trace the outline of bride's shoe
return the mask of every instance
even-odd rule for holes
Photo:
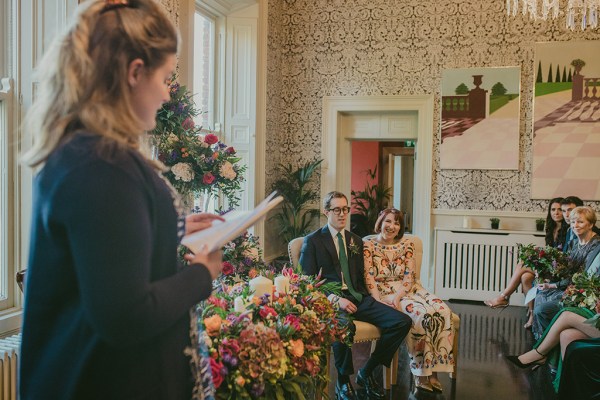
[[[525,368],[533,367],[532,370],[533,370],[546,363],[547,360],[545,355],[541,353],[536,349],[534,349],[536,353],[538,353],[541,357],[541,358],[525,364],[520,361],[518,357],[520,356],[509,355],[505,357],[505,358],[516,366],[522,369],[527,369]]]
[[[503,292],[501,292],[498,300],[498,298],[497,298],[489,300],[485,300],[484,303],[487,306],[493,309],[497,309],[499,308],[503,309],[507,307],[509,304],[509,300],[510,296],[506,296]]]
[[[422,390],[426,392],[433,393],[434,389],[427,376],[419,377],[421,376],[414,376],[415,384],[416,388]]]

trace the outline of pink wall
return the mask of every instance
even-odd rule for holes
[[[351,189],[356,191],[359,190],[364,190],[367,180],[366,170],[370,169],[374,169],[379,160],[379,142],[352,141],[352,161],[351,184]],[[376,179],[370,183],[375,184],[377,183],[378,175],[380,171],[378,169]]]

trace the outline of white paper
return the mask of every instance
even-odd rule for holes
[[[223,215],[224,222],[218,221],[214,221],[212,227],[184,236],[181,243],[187,247],[195,253],[199,253],[206,244],[208,247],[208,251],[211,252],[221,248],[226,244],[244,233],[247,229],[266,216],[266,214],[284,199],[280,196],[275,197],[276,192],[273,192],[253,210],[247,211],[234,211]]]
[[[534,300],[538,291],[537,286],[534,285],[526,294],[524,303],[526,306],[529,302]]]

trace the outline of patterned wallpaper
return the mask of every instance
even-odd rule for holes
[[[272,172],[280,161],[299,163],[320,154],[322,96],[387,95],[412,95],[435,94],[435,115],[440,115],[439,105],[441,73],[443,68],[521,66],[521,88],[520,165],[517,171],[462,170],[439,170],[440,121],[437,117],[434,122],[434,170],[432,186],[432,208],[444,209],[502,210],[511,211],[544,211],[547,201],[530,199],[532,129],[532,106],[534,43],[547,41],[600,40],[600,31],[572,32],[564,29],[564,19],[553,21],[531,21],[527,18],[505,16],[505,0],[411,0],[391,2],[387,0],[270,0],[269,4],[267,137],[267,190],[273,180]],[[600,211],[600,202],[590,204]]]

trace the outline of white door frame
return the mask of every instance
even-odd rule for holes
[[[351,142],[348,137],[348,133],[343,131],[340,123],[341,113],[358,112],[412,111],[417,113],[417,148],[415,154],[414,212],[413,226],[414,234],[422,238],[424,249],[421,276],[422,283],[426,287],[432,288],[433,267],[430,261],[431,257],[432,230],[431,225],[431,201],[433,130],[433,95],[418,95],[416,96],[328,96],[323,98],[322,127],[322,156],[324,160],[321,171],[321,198],[334,189],[343,192],[350,198],[351,178]],[[352,140],[363,139],[378,140],[369,136],[362,137],[352,134]],[[339,174],[338,171],[347,171]]]

